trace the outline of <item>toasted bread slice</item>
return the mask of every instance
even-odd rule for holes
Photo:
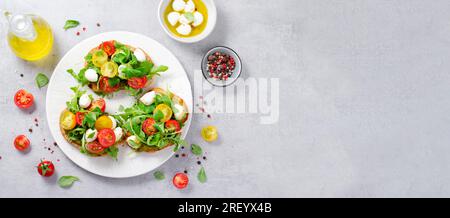
[[[88,85],[88,87],[92,89],[95,92],[99,94],[110,94],[105,92],[104,92],[99,89],[98,84],[97,82],[90,82]],[[153,62],[149,55],[142,49],[141,49],[144,53],[146,57],[146,60],[150,62],[150,63],[154,63]],[[152,78],[148,80],[146,86],[144,87],[149,87],[150,85],[154,83],[154,77],[152,77]],[[133,52],[137,49],[136,48],[132,46],[124,44],[124,46],[125,46]],[[96,47],[92,49],[91,49],[88,54],[93,54],[94,52],[100,48]],[[88,64],[87,61],[86,63],[85,61],[85,68]],[[124,88],[122,87],[120,87],[118,91]]]
[[[183,120],[180,120],[180,122],[185,123],[187,120],[189,115],[189,111],[187,106],[184,100],[180,97],[171,92],[169,93],[165,90],[161,88],[154,88],[148,92],[153,91],[158,94],[165,94],[163,95],[169,94],[171,99],[177,103],[183,106],[188,113],[187,114]],[[170,146],[174,145],[173,144],[169,144],[161,148],[152,147],[143,145],[136,151],[143,152],[150,152],[150,153],[158,151]],[[126,135],[127,137],[131,135],[132,134],[127,133]]]

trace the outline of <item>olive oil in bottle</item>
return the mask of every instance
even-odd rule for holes
[[[13,15],[6,11],[5,15],[8,21],[9,25],[8,33],[7,38],[9,45],[12,51],[19,57],[26,60],[33,61],[41,59],[48,55],[52,49],[53,43],[53,36],[52,31],[50,27],[46,21],[42,18],[38,16],[34,15],[24,14]]]

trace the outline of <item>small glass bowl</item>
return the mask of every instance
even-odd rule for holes
[[[201,65],[202,73],[204,77],[208,82],[214,86],[220,87],[224,87],[228,86],[232,84],[240,77],[242,69],[242,64],[240,59],[238,55],[235,51],[230,48],[223,46],[218,46],[209,50],[203,57]],[[231,76],[226,80],[222,80],[216,79],[210,77],[207,65],[208,61],[207,62],[207,58],[212,54],[216,52],[221,52],[230,55],[235,61],[235,67],[233,71]]]

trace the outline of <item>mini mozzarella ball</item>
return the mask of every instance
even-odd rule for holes
[[[117,126],[117,122],[115,118],[111,116],[108,116],[108,118],[110,118],[112,122],[112,129],[116,128]]]
[[[176,11],[180,11],[184,10],[185,6],[185,4],[186,4],[184,0],[175,0],[172,4],[172,8]]]
[[[148,105],[147,106],[152,104],[153,103],[156,96],[156,93],[154,91],[150,91],[152,92],[149,92],[143,95],[140,99],[140,100],[144,105]]]
[[[173,12],[169,13],[167,18],[169,22],[172,26],[175,26],[177,24],[180,17],[180,13],[176,12]]]
[[[190,24],[191,22],[184,14],[179,17],[179,22],[182,24]]]
[[[190,13],[194,12],[195,8],[195,5],[193,1],[191,0],[190,0],[185,4],[184,11],[186,12],[190,12]]]
[[[189,35],[191,32],[192,31],[192,27],[190,25],[186,24],[182,24],[178,27],[176,28],[178,29],[176,29],[179,34],[184,35]]]
[[[84,75],[87,80],[91,82],[97,82],[98,78],[98,75],[96,71],[92,69],[88,69],[86,70]]]
[[[127,78],[126,77],[124,73],[123,74],[123,69],[127,67],[127,66],[123,64],[119,66],[118,69],[118,76],[123,79]]]
[[[140,62],[142,62],[146,60],[146,56],[144,52],[140,49],[136,49],[134,52],[134,54],[136,57],[136,59]]]
[[[127,143],[131,148],[138,149],[132,146],[134,145],[131,145],[130,141],[133,142],[138,145],[140,144],[140,142],[137,138],[137,136],[133,135],[131,136],[129,136],[126,140]]]
[[[121,127],[118,127],[113,130],[115,135],[116,141],[116,142],[120,140],[123,136],[123,131]]]
[[[91,103],[91,99],[88,94],[83,94],[80,98],[78,104],[79,102],[79,104],[81,108],[85,108],[89,107]]]
[[[185,108],[181,105],[180,104],[176,104],[175,103],[174,108],[176,112],[174,114],[175,119],[179,121],[184,119],[186,114]]]
[[[88,129],[85,134],[85,139],[87,143],[88,141],[88,143],[93,141],[97,139],[98,131],[95,129]],[[89,137],[90,136],[92,137]]]
[[[195,27],[196,27],[202,24],[203,23],[203,19],[204,19],[202,14],[199,12],[197,11],[193,13],[194,17],[194,21],[192,25]]]

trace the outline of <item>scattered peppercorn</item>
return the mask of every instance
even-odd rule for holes
[[[98,26],[96,27],[100,27],[100,23],[95,24]]]
[[[80,34],[80,32],[77,32],[76,35],[79,36]]]
[[[24,75],[22,74],[20,74],[20,77],[24,77]]]
[[[31,128],[28,130],[31,134],[33,131],[33,129]]]
[[[201,161],[197,161],[197,164],[200,165],[201,165]]]
[[[206,160],[207,159],[206,156],[203,156],[203,160]]]
[[[186,154],[184,153],[180,156],[185,157],[186,157]]]
[[[184,173],[187,174],[189,172],[186,170],[184,170]]]
[[[179,158],[179,154],[176,154],[175,157],[178,158]]]
[[[209,118],[211,118],[211,115],[209,114],[206,116]]]
[[[58,146],[58,145],[55,141],[54,144],[53,142],[54,146]]]
[[[82,30],[85,31],[86,31],[86,27],[83,27]]]

